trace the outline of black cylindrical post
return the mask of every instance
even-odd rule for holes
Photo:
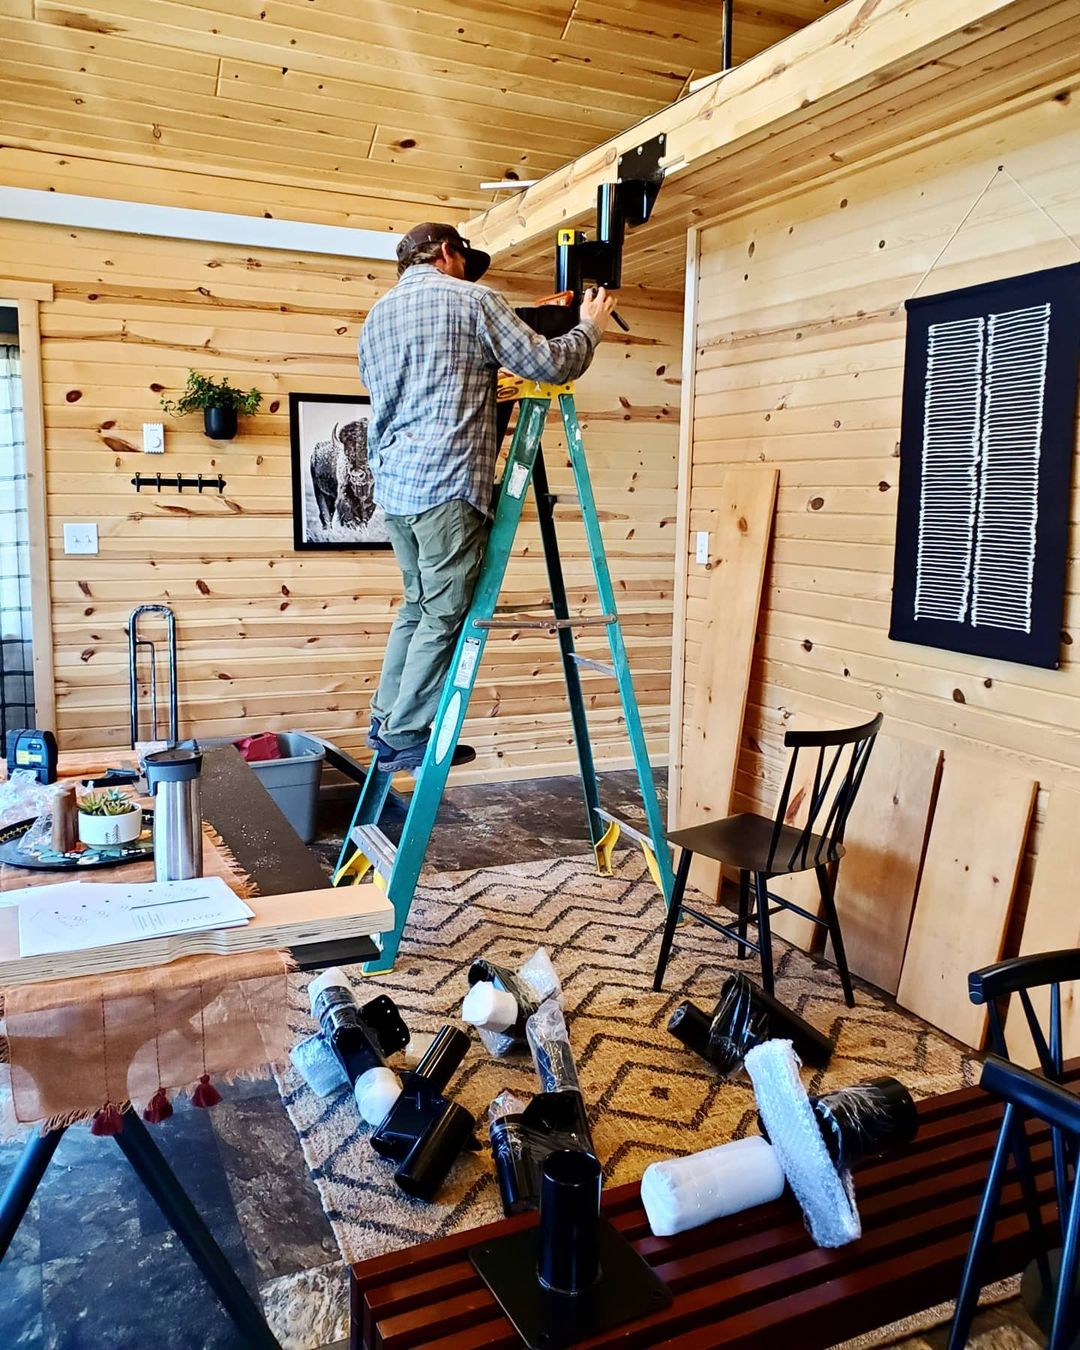
[[[425,1078],[438,1093],[443,1092],[454,1073],[460,1065],[469,1049],[470,1039],[461,1029],[444,1025],[414,1071],[417,1076]]]
[[[854,1086],[809,1099],[831,1158],[839,1168],[849,1168],[867,1158],[913,1141],[918,1129],[918,1117],[915,1103],[906,1087],[892,1076],[882,1076]]]
[[[598,186],[597,201],[597,241],[608,246],[603,256],[607,265],[604,269],[605,275],[599,278],[600,284],[610,289],[619,289],[621,285],[621,274],[625,221],[620,185],[615,183],[604,183]]]
[[[542,1286],[555,1291],[572,1294],[582,1293],[594,1285],[599,1275],[599,1208],[602,1177],[600,1165],[594,1154],[564,1150],[550,1154],[542,1164],[541,1181],[538,1275]]]

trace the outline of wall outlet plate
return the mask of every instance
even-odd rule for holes
[[[164,428],[162,423],[144,423],[142,427],[143,439],[143,449],[145,453],[164,453]]]
[[[707,565],[709,561],[709,531],[696,531],[696,538],[695,562],[700,565]]]
[[[64,552],[68,555],[97,555],[99,551],[98,540],[98,528],[96,523],[64,523]]]

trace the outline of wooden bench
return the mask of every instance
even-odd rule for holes
[[[954,1298],[1001,1116],[1001,1108],[976,1087],[925,1100],[919,1106],[920,1132],[912,1146],[893,1158],[867,1164],[855,1176],[864,1233],[860,1241],[830,1252],[813,1246],[791,1193],[781,1199],[670,1239],[651,1236],[635,1182],[605,1193],[602,1210],[673,1290],[671,1307],[586,1344],[639,1350],[798,1346],[800,1350],[820,1350]],[[468,1259],[471,1246],[537,1223],[531,1214],[360,1262],[352,1267],[351,1346],[356,1350],[478,1350],[521,1344]],[[987,1280],[1017,1274],[1030,1258],[1030,1237],[1017,1182],[1007,1181]],[[1056,1221],[1048,1130],[1030,1133],[1045,1226],[1050,1230]],[[1079,1060],[1071,1066],[1069,1082],[1080,1080]]]

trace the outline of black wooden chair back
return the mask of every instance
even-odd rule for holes
[[[969,974],[969,996],[974,1005],[986,1005],[993,1053],[1005,1059],[1011,1059],[1005,1035],[1005,1012],[1008,999],[1015,994],[1022,1009],[1042,1072],[1048,1080],[1059,1084],[1063,1079],[1064,1069],[1061,1000],[1061,985],[1080,980],[1080,949],[1066,949],[1058,951],[1011,958]],[[1075,1149],[1058,1129],[1052,1128],[1055,1180],[1059,1210],[1064,1215],[1069,1187],[1069,1170],[1076,1165]],[[1049,1027],[1045,1029],[1032,1002],[1030,991],[1048,986],[1049,990]]]
[[[783,742],[791,752],[783,788],[776,811],[768,858],[770,870],[777,859],[782,839],[785,843],[780,858],[783,869],[795,871],[833,862],[842,843],[848,818],[861,784],[883,717],[880,713],[870,721],[855,727],[821,731],[789,730]],[[816,753],[813,778],[809,793],[806,818],[793,844],[785,831],[801,755],[803,764]]]
[[[1054,1138],[1063,1140],[1065,1152],[1074,1157],[1080,1144],[1080,1097],[1053,1080],[1030,1072],[992,1053],[983,1066],[981,1086],[1004,1104],[1003,1118],[966,1259],[947,1350],[962,1350],[966,1346],[981,1287],[986,1254],[991,1244],[1010,1156],[1016,1169],[1032,1234],[1036,1262],[1045,1291],[1056,1283],[1056,1293],[1048,1300],[1053,1309],[1048,1342],[1049,1350],[1063,1350],[1074,1341],[1076,1320],[1075,1286],[1080,1254],[1080,1186],[1075,1173],[1071,1184],[1058,1193],[1058,1215],[1064,1242],[1056,1281],[1048,1263],[1042,1210],[1026,1132],[1027,1121],[1049,1124]],[[1080,953],[1052,953],[1056,957]]]

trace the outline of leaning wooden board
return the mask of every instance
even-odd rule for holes
[[[725,471],[723,491],[715,513],[712,572],[708,596],[708,615],[702,635],[698,679],[691,718],[685,733],[679,801],[679,828],[685,828],[730,814],[766,562],[776,501],[778,470],[757,466],[731,466]],[[720,875],[718,864],[698,856],[691,877],[694,885],[711,896],[718,894]]]
[[[891,994],[897,993],[941,760],[941,750],[909,740],[879,734],[845,836],[846,855],[840,865],[835,898],[850,971]],[[827,945],[827,954],[832,960],[831,943]]]
[[[675,1299],[669,1308],[582,1344],[634,1350],[706,1350],[796,1346],[801,1350],[821,1350],[954,1298],[1001,1116],[1001,1108],[976,1087],[919,1102],[919,1134],[907,1150],[857,1169],[855,1183],[864,1234],[858,1241],[833,1251],[814,1247],[790,1191],[777,1200],[667,1239],[651,1236],[636,1182],[605,1193],[602,1212],[670,1286]],[[508,1350],[521,1344],[468,1259],[470,1247],[535,1225],[535,1216],[525,1216],[409,1247],[352,1266],[351,1346],[356,1350]],[[1029,1257],[1031,1236],[1017,1181],[1009,1175],[985,1275],[989,1282],[1018,1272]],[[1032,1129],[1031,1136],[1045,1231],[1052,1233],[1056,1212],[1048,1131]]]
[[[1080,947],[1080,909],[1075,894],[1080,871],[1080,792],[1056,786],[1051,791],[1020,946],[1020,955]],[[1066,1056],[1080,1055],[1080,991],[1073,983],[1061,987],[1063,1048]],[[1022,1008],[1013,999],[1006,1023],[1006,1035],[1011,1058],[1032,1066],[1037,1060]],[[1046,989],[1032,991],[1031,998],[1045,1028],[1049,1023],[1049,993]]]
[[[985,1032],[986,1012],[969,1001],[967,974],[1000,958],[1038,784],[1030,778],[1010,775],[989,759],[951,753],[946,755],[916,904],[897,995],[900,1005],[970,1046],[981,1047]]]

